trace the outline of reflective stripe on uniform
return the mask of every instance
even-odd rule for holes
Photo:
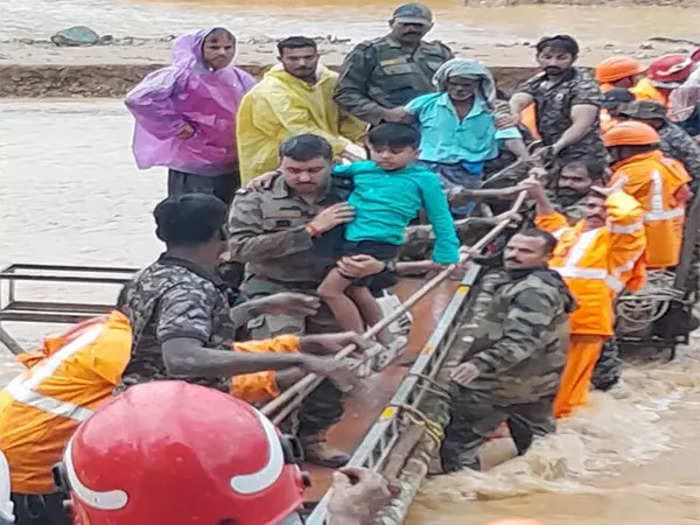
[[[563,266],[559,268],[552,268],[556,271],[564,278],[578,278],[604,281],[609,288],[618,293],[624,289],[624,285],[617,277],[610,275],[606,269],[586,268],[579,267],[578,264],[588,251],[600,232],[602,228],[598,228],[581,233],[580,237],[574,244]]]
[[[651,174],[651,188],[650,211],[644,214],[644,220],[648,222],[668,220],[679,217],[684,216],[685,210],[683,207],[664,210],[663,199],[663,181],[661,175],[658,170],[654,170]]]
[[[620,234],[631,234],[644,228],[644,225],[642,221],[638,221],[628,225],[609,224],[609,228],[611,233]]]
[[[70,402],[65,401],[49,396],[44,395],[35,391],[43,382],[54,374],[64,361],[95,341],[103,330],[103,324],[91,327],[78,337],[28,371],[14,379],[6,388],[9,395],[19,403],[32,407],[39,410],[79,421],[83,421],[92,415],[93,411]]]

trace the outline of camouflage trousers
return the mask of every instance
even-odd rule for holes
[[[444,472],[449,473],[469,468],[480,471],[479,448],[504,421],[508,426],[519,455],[525,454],[535,437],[554,432],[556,425],[552,408],[554,396],[543,398],[534,402],[508,404],[499,399],[497,405],[487,393],[475,391],[456,386],[452,401],[451,419],[445,431],[445,436],[440,453]]]
[[[619,349],[614,336],[604,342],[601,353],[596,363],[591,381],[594,387],[599,390],[606,391],[613,387],[619,380],[621,376],[623,361],[619,357]]]
[[[295,424],[296,428],[286,427],[285,431],[294,432],[302,442],[311,443],[325,431],[340,420],[344,412],[343,395],[330,380],[324,380],[301,404]],[[252,339],[263,339],[285,334],[303,335],[310,333],[328,333],[337,329],[333,315],[324,304],[318,313],[312,318],[284,315],[263,315],[251,321],[248,327]],[[316,288],[307,286],[294,286],[301,283],[290,283],[286,286],[276,282],[266,281],[253,278],[244,283],[242,290],[251,298],[283,292],[295,292],[316,295]]]

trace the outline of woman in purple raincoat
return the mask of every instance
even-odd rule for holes
[[[137,164],[142,169],[158,166],[168,166],[168,195],[174,195],[192,192],[211,193],[230,204],[240,183],[235,138],[236,116],[241,98],[255,83],[254,78],[244,71],[231,65],[236,49],[235,36],[224,28],[209,28],[176,38],[173,48],[173,65],[153,72],[127,94],[125,103],[136,120],[133,149]]]

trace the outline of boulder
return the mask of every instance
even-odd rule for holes
[[[85,26],[74,26],[58,32],[51,37],[51,41],[58,46],[89,46],[94,45],[100,42],[100,37],[95,31]]]

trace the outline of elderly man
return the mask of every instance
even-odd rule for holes
[[[427,42],[422,39],[433,27],[433,17],[429,8],[419,3],[409,3],[400,6],[395,10],[389,24],[392,31],[386,36],[358,44],[345,59],[334,97],[339,106],[357,117],[374,125],[384,122],[411,122],[411,115],[402,107],[415,97],[435,90],[432,81],[433,75],[442,64],[453,57],[452,51],[440,41]]]
[[[502,146],[524,160],[528,157],[527,149],[517,128],[497,129],[494,105],[496,93],[495,83],[489,70],[476,60],[452,59],[441,66],[433,78],[440,92],[422,95],[409,102],[405,109],[413,115],[421,132],[420,159],[436,171],[448,188],[457,187],[475,188],[479,186],[485,162],[497,158]],[[474,205],[470,204],[453,210],[461,214],[467,214]]]
[[[561,277],[547,268],[547,262],[557,241],[550,233],[530,228],[510,238],[504,254],[505,272],[493,276],[484,283],[476,314],[478,321],[474,342],[463,362],[453,370],[451,377],[455,385],[450,423],[447,428],[441,451],[443,470],[447,473],[467,468],[480,469],[478,449],[501,423],[507,422],[519,454],[523,454],[529,447],[534,437],[555,431],[552,405],[564,366],[568,341],[568,315],[576,305]]]
[[[618,109],[619,118],[637,120],[649,125],[658,132],[660,139],[660,148],[664,155],[677,160],[681,162],[692,179],[691,187],[695,193],[700,179],[700,146],[683,128],[671,122],[667,116],[667,110],[662,104],[652,101],[643,100],[630,103],[623,106]]]
[[[366,126],[363,122],[340,110],[332,98],[338,75],[319,63],[319,55],[316,42],[308,37],[294,36],[280,41],[277,45],[280,64],[266,73],[260,83],[244,96],[238,114],[237,124],[238,147],[241,177],[244,184],[254,177],[275,169],[279,163],[277,148],[281,142],[299,133],[313,133],[323,137],[331,143],[334,155],[364,156],[363,148],[351,144],[362,136]]]

